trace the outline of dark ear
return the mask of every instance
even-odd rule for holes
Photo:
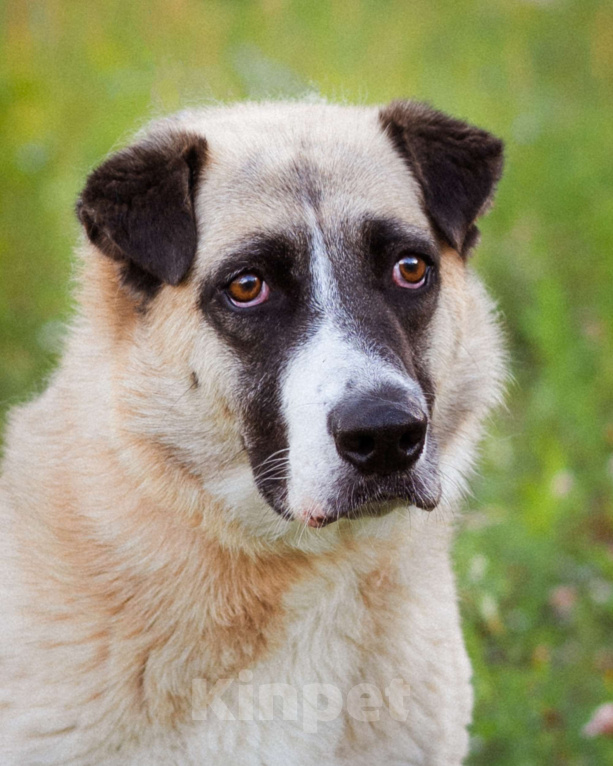
[[[91,242],[113,259],[125,262],[124,277],[148,291],[162,282],[176,286],[184,279],[194,258],[197,245],[197,231],[194,208],[195,189],[206,155],[207,144],[203,137],[185,132],[175,132],[163,136],[153,137],[117,153],[91,173],[77,205],[77,213]]]
[[[473,222],[486,210],[492,198],[495,186],[501,175],[503,162],[503,143],[488,132],[447,116],[422,103],[396,100],[380,111],[380,119],[382,126],[422,187],[426,212],[439,235],[463,255],[475,242],[479,233]]]

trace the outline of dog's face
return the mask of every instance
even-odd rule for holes
[[[437,505],[441,491],[439,442],[459,427],[461,417],[447,411],[445,424],[436,424],[437,408],[467,407],[466,378],[457,346],[465,330],[466,308],[475,296],[463,262],[476,234],[475,220],[488,204],[501,167],[501,144],[488,134],[416,104],[399,103],[382,110],[306,105],[254,106],[185,115],[160,125],[148,139],[110,159],[91,176],[78,207],[91,243],[114,261],[121,289],[136,308],[124,374],[126,405],[123,411],[130,430],[164,449],[169,463],[179,464],[238,515],[269,514],[319,527],[343,518],[382,514],[401,504],[429,510]]]

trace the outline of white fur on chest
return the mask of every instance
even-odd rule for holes
[[[124,718],[125,734],[120,753],[108,747],[115,735],[114,712],[100,711],[94,694],[83,717],[97,723],[91,730],[69,732],[64,738],[33,742],[34,749],[27,757],[22,749],[24,732],[45,726],[55,730],[63,725],[52,707],[28,706],[14,722],[18,756],[11,760],[11,744],[3,756],[6,766],[46,766],[70,763],[80,766],[171,766],[284,764],[303,765],[394,764],[440,766],[460,764],[467,750],[467,731],[472,705],[470,669],[463,645],[449,555],[451,528],[439,517],[411,509],[409,518],[399,517],[389,538],[350,540],[342,556],[323,557],[312,573],[286,591],[283,625],[277,645],[250,666],[216,684],[194,677],[183,693],[191,696],[192,720],[182,718],[170,726],[147,726]],[[67,673],[62,694],[66,700],[81,694]],[[269,702],[281,690],[287,703]],[[34,688],[27,695],[30,702],[37,699]],[[367,692],[367,704],[360,703],[361,692]],[[204,702],[203,692],[213,692]]]
[[[412,520],[411,538],[388,563],[388,568],[363,575],[363,566],[354,567],[351,560],[321,570],[317,579],[307,581],[293,589],[287,599],[287,630],[284,645],[249,671],[215,687],[221,692],[214,704],[202,705],[203,692],[214,688],[196,680],[193,701],[193,722],[180,733],[182,757],[176,764],[236,764],[236,753],[241,753],[240,764],[318,764],[399,764],[452,766],[461,763],[468,746],[467,728],[472,706],[469,665],[460,630],[454,583],[448,556],[449,531],[440,519],[416,518]],[[150,763],[151,750],[141,763]]]

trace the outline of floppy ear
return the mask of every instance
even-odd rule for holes
[[[382,126],[421,185],[426,211],[438,234],[460,253],[465,254],[476,241],[479,234],[474,222],[487,208],[491,201],[496,184],[502,174],[503,156],[503,143],[489,133],[441,113],[422,103],[406,101],[396,101],[381,110],[379,115]]]
[[[161,136],[151,137],[114,155],[90,174],[83,192],[77,204],[77,214],[91,242],[106,255],[125,264],[124,277],[144,289],[150,289],[162,283],[177,285],[185,278],[196,253],[197,231],[194,207],[195,188],[206,156],[207,143],[202,136],[178,131]]]

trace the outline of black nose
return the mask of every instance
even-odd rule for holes
[[[418,458],[423,450],[427,427],[427,417],[420,407],[410,401],[406,392],[389,392],[383,391],[378,394],[363,395],[342,401],[329,416],[329,429],[335,441],[339,455],[363,473],[385,475],[408,469]]]

